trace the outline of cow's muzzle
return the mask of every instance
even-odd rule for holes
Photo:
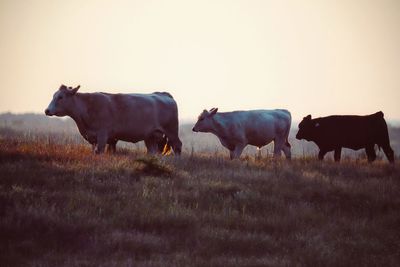
[[[47,109],[45,109],[45,115],[48,116],[52,116],[53,114],[52,115],[50,111],[47,107]]]

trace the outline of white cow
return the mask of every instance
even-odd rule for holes
[[[291,125],[291,115],[289,111],[281,109],[270,110],[235,111],[231,112],[217,113],[218,108],[214,108],[209,111],[205,110],[200,114],[197,122],[192,130],[195,132],[205,132],[215,134],[219,139],[222,145],[230,150],[230,159],[239,158],[246,145],[253,145],[260,148],[274,141],[274,157],[279,157],[283,151],[287,159],[291,159],[290,145],[288,141],[288,137]]]
[[[80,86],[74,88],[61,85],[58,91],[54,92],[53,98],[45,112],[47,116],[70,116],[76,123],[81,134],[88,142],[97,147],[96,153],[103,153],[107,143],[111,151],[115,151],[115,147],[118,140],[133,142],[144,141],[149,153],[153,153],[162,152],[164,146],[172,148],[176,154],[180,154],[181,150],[182,144],[178,136],[178,114],[177,105],[171,94],[164,92],[157,92],[150,94],[120,94],[98,93],[77,93]]]

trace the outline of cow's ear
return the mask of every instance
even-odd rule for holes
[[[79,89],[80,87],[80,85],[76,86],[78,87],[72,89],[69,91],[71,95],[75,95]]]
[[[304,119],[307,120],[311,120],[312,116],[311,118],[311,115],[306,116]]]
[[[210,111],[210,116],[215,115],[217,113],[218,109],[219,108],[212,108]]]

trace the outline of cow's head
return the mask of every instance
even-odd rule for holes
[[[46,108],[45,113],[48,116],[64,116],[68,115],[69,111],[72,107],[72,104],[73,98],[76,93],[80,87],[80,86],[75,87],[77,88],[68,87],[64,85],[61,85],[59,89],[59,90],[54,93],[53,98],[48,107]]]
[[[297,134],[296,135],[296,139],[300,140],[303,139],[307,140],[308,141],[312,141],[314,138],[316,131],[316,129],[320,126],[318,122],[316,120],[312,120],[312,119],[311,115],[307,115],[309,116],[304,117],[302,121],[299,124],[299,130]]]
[[[213,121],[213,116],[217,113],[218,109],[219,108],[213,108],[209,111],[205,110],[199,115],[198,120],[194,126],[192,130],[195,132],[208,132],[213,128],[213,124],[212,119]]]

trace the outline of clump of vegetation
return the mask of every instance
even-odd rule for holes
[[[338,164],[331,161],[320,162],[308,157],[294,159],[290,162],[265,158],[230,161],[218,154],[196,154],[177,157],[148,157],[134,150],[126,150],[115,155],[93,155],[89,146],[18,138],[1,138],[0,143],[0,266],[302,266],[399,266],[400,262],[400,166],[387,164],[385,160],[369,164],[363,159],[348,159]]]
[[[145,174],[150,175],[158,176],[167,177],[171,178],[173,174],[173,170],[172,170],[171,166],[165,164],[159,161],[157,157],[141,157],[135,160],[135,161],[139,163],[140,164],[137,170]]]

